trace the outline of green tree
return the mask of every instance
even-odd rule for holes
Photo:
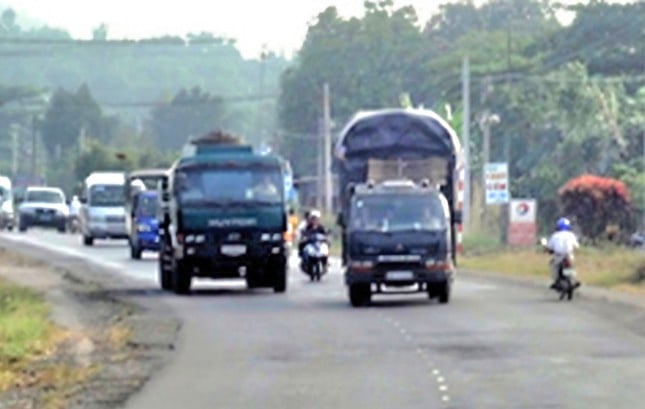
[[[108,27],[104,22],[97,27],[93,30],[92,35],[92,39],[95,41],[105,41],[107,40],[108,32]]]
[[[222,99],[203,91],[199,87],[195,87],[189,91],[182,90],[168,103],[161,104],[153,110],[149,126],[157,146],[163,151],[176,150],[183,146],[190,137],[196,137],[216,128],[227,128],[229,120],[227,110]]]
[[[334,7],[330,7],[318,15],[316,23],[310,26],[302,48],[294,65],[283,74],[281,83],[280,110],[280,122],[287,136],[282,142],[282,148],[293,163],[297,173],[311,172],[314,166],[312,157],[301,157],[302,140],[288,138],[293,134],[316,134],[322,111],[322,88],[324,83],[329,83],[333,98],[332,111],[337,123],[344,121],[357,110],[399,105],[400,94],[408,91],[418,79],[419,65],[424,49],[415,11],[410,7],[395,8],[391,1],[365,2],[365,15],[361,18],[342,19]]]
[[[622,74],[642,74],[642,62],[645,56],[645,3],[641,1],[622,4],[614,2],[610,3],[603,1],[593,0],[585,5],[579,4],[568,8],[576,13],[575,19],[571,25],[556,32],[537,47],[545,53],[545,64],[547,68],[555,68],[574,61],[583,63],[588,69],[591,74],[615,75]]]
[[[90,139],[85,148],[78,157],[74,170],[76,180],[81,181],[92,172],[97,171],[109,171],[132,170],[135,166],[133,155],[126,154],[122,156],[125,159],[119,159],[116,153],[124,153],[117,149],[106,146],[96,139]]]
[[[65,152],[74,152],[78,149],[79,137],[83,133],[97,137],[104,142],[112,138],[119,123],[115,118],[105,117],[102,113],[101,108],[92,96],[88,86],[84,84],[74,93],[59,88],[53,95],[41,127],[42,136],[49,153],[55,157]]]

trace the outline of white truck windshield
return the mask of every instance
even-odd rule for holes
[[[90,188],[89,201],[89,206],[100,207],[115,207],[124,206],[125,202],[124,189],[123,185],[95,185]]]

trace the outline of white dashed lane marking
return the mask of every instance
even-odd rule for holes
[[[422,358],[429,371],[434,378],[437,385],[437,389],[440,394],[441,400],[446,405],[451,399],[447,392],[449,388],[447,384],[446,379],[441,373],[427,352],[422,348],[417,346],[415,349],[416,353]],[[406,342],[412,344],[414,340],[408,330],[397,321],[379,311],[378,315],[388,324],[397,329]]]

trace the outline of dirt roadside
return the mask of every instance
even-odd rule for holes
[[[64,328],[66,335],[56,350],[43,359],[36,360],[25,369],[32,382],[24,381],[0,395],[0,409],[60,408],[79,409],[120,408],[132,394],[139,390],[154,373],[158,372],[171,357],[177,342],[180,324],[169,309],[150,300],[140,300],[142,291],[78,259],[46,253],[39,249],[27,247],[16,249],[15,245],[0,240],[0,277],[42,293],[51,308],[51,315],[57,326]],[[84,374],[82,382],[62,386],[53,379],[48,381],[38,374],[46,367],[51,367],[52,363],[68,371],[72,369]],[[49,377],[56,377],[57,372],[52,372]]]

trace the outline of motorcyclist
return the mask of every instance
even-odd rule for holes
[[[313,235],[318,234],[327,235],[327,231],[321,223],[320,219],[321,215],[320,211],[314,209],[309,211],[308,216],[306,220],[306,224],[300,232],[299,237],[299,255],[304,263],[304,249],[306,245],[310,239]]]
[[[296,239],[300,244],[300,241],[303,236],[303,234],[309,223],[310,211],[311,210],[308,210],[304,212],[302,220],[298,223],[296,230]]]
[[[553,254],[553,255],[550,261],[550,265],[553,282],[549,288],[556,289],[559,276],[559,265],[568,257],[573,260],[575,249],[579,248],[579,243],[575,235],[571,230],[571,222],[565,217],[558,219],[556,226],[556,231],[552,234],[547,243],[547,247]]]
[[[71,200],[68,207],[69,209],[68,220],[67,218],[68,230],[74,234],[78,229],[79,220],[81,205],[81,203],[77,195],[74,195]]]
[[[81,204],[81,203],[77,195],[74,195],[71,200],[69,206],[69,213],[70,217],[78,217],[80,212]]]

